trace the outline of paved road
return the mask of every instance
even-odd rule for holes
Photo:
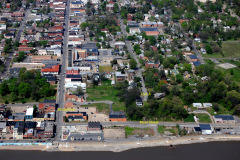
[[[194,44],[193,40],[189,38],[185,31],[184,31],[179,23],[178,24],[178,25],[186,38],[188,42],[192,41],[192,48],[195,53],[196,54],[198,58],[201,63],[201,64],[205,64],[205,63],[201,54],[196,48],[196,46]]]
[[[8,104],[7,107],[14,107],[25,106],[29,106],[38,105],[38,103],[23,103],[25,104],[20,103],[16,103],[14,104]]]
[[[195,127],[199,125],[198,123],[185,123],[167,122],[157,122],[153,124],[152,123],[146,124],[140,124],[140,122],[128,121],[126,122],[101,122],[102,125],[106,127],[107,126],[122,126],[137,127],[141,127],[139,128],[146,127],[154,127],[158,125],[171,126],[176,126],[177,124],[183,127]],[[210,123],[211,126],[215,127],[219,127],[236,128],[240,128],[239,124],[232,124],[214,123]],[[82,125],[88,125],[87,121],[82,123],[64,123],[65,126],[69,126]]]
[[[64,102],[65,88],[64,84],[65,82],[65,78],[64,74],[66,71],[66,65],[68,49],[68,45],[69,23],[69,12],[70,0],[67,0],[66,10],[65,15],[65,29],[64,34],[63,45],[62,52],[63,50],[62,57],[62,62],[60,78],[61,79],[60,86],[60,90],[59,94],[58,101],[59,108],[63,108],[64,106]],[[60,139],[61,133],[61,128],[63,120],[63,112],[59,111],[55,111],[57,112],[56,117],[56,124],[57,129],[56,130],[57,134],[55,138],[59,141],[61,138]]]
[[[137,64],[136,75],[137,76],[141,78],[142,90],[143,101],[147,101],[148,99],[148,94],[147,89],[146,89],[144,80],[142,75],[142,71],[140,67],[140,64],[138,58],[136,54],[133,50],[133,48],[131,42],[131,41],[126,40],[126,42],[125,40],[128,51],[129,52],[131,57],[136,60]],[[121,26],[121,30],[124,35],[127,35],[126,29],[125,28],[125,24],[124,26],[123,21],[120,17],[119,15],[119,17]]]
[[[15,38],[15,41],[19,41],[22,33],[25,27],[25,24],[30,13],[30,9],[27,9],[25,13],[25,16],[22,22],[17,34]]]

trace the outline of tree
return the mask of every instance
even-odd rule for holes
[[[135,69],[137,67],[137,63],[135,59],[132,58],[129,62],[130,66],[131,69]]]
[[[240,92],[239,94],[236,90],[232,90],[232,91],[227,92],[226,101],[229,102],[230,102],[231,106],[232,107],[233,107],[240,103]]]
[[[79,95],[84,95],[84,92],[81,86],[79,86],[76,91],[76,94]]]
[[[1,84],[0,90],[0,94],[3,96],[7,95],[9,93],[9,89],[8,86],[7,81],[3,81]]]
[[[183,82],[183,76],[181,74],[177,74],[176,77],[176,82],[181,83]]]
[[[206,50],[207,54],[212,54],[213,52],[211,47],[208,43],[206,46]]]
[[[148,38],[151,45],[154,46],[156,43],[157,42],[156,37],[152,36],[149,36]]]
[[[119,7],[117,3],[114,3],[114,13],[117,13],[119,11]]]
[[[30,97],[31,92],[31,88],[30,84],[26,83],[22,83],[24,82],[20,83],[20,85],[18,87],[19,93],[22,97],[26,98]]]

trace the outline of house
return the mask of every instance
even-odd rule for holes
[[[51,112],[53,109],[54,106],[54,109],[56,105],[56,101],[54,100],[44,100],[44,101],[39,103],[38,107],[38,111],[41,113],[45,113],[45,110],[47,112]],[[52,107],[50,107],[51,105]],[[53,110],[55,111],[55,109]]]
[[[88,122],[88,131],[98,131],[102,129],[102,127],[100,123],[101,122]]]
[[[47,79],[47,83],[48,81],[51,85],[55,85],[57,80],[56,76],[52,74],[44,74],[43,77],[45,77]]]
[[[59,73],[60,68],[60,64],[54,64],[56,65],[49,64],[51,65],[45,65],[45,68],[41,69],[41,73],[44,75],[45,74],[49,74],[58,75]]]
[[[55,109],[54,112],[45,112],[44,117],[44,121],[54,121],[55,119]]]
[[[18,122],[17,122],[14,127],[13,130],[13,138],[17,140],[22,140],[23,139],[24,127],[24,122],[22,121]]]
[[[203,107],[205,108],[210,107],[212,107],[212,103],[203,103]]]
[[[111,111],[109,114],[109,121],[115,122],[118,121],[127,121],[127,117],[125,113],[126,112],[120,111]]]
[[[145,62],[145,67],[148,68],[159,68],[160,64],[159,63],[155,63],[151,61],[147,61],[149,62]]]
[[[64,106],[65,109],[68,109],[73,108],[74,104],[71,102],[66,102]]]
[[[141,98],[140,97],[136,99],[136,105],[138,106],[142,106],[143,104],[143,102]]]
[[[121,50],[123,50],[125,45],[125,43],[121,41],[117,42],[115,42],[115,48]]]
[[[197,56],[195,55],[189,55],[189,56],[191,60],[191,62],[197,62],[198,60]]]
[[[107,4],[106,6],[106,10],[110,12],[113,12],[114,6],[114,4]]]
[[[214,115],[213,118],[215,123],[222,123],[231,124],[235,124],[236,122],[236,121],[232,115]]]
[[[165,97],[166,94],[164,93],[155,93],[154,96],[155,99],[160,99],[164,97]]]
[[[156,28],[140,28],[141,33],[142,32],[145,32],[147,34],[145,35],[152,36],[156,36],[160,34],[159,30]]]
[[[198,61],[194,62],[193,61],[193,65],[196,67],[200,66],[202,64]]]
[[[34,111],[33,107],[29,107],[31,108],[27,108],[26,114],[25,117],[25,121],[32,121],[33,119],[33,109]]]
[[[116,77],[116,81],[123,81],[127,79],[128,77],[129,76],[125,73],[123,74],[120,72],[115,72]]]
[[[193,107],[197,108],[200,109],[198,108],[203,108],[202,104],[200,103],[193,103]]]

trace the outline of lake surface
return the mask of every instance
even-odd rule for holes
[[[162,147],[144,148],[134,149],[118,153],[110,152],[52,152],[30,151],[8,151],[0,150],[0,160],[81,160],[79,159],[88,160],[240,160],[240,142],[212,142],[208,143],[204,143],[184,145],[177,145],[175,149],[167,149],[167,147]]]

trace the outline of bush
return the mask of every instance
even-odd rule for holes
[[[5,100],[4,102],[5,104],[9,104],[8,100]]]

